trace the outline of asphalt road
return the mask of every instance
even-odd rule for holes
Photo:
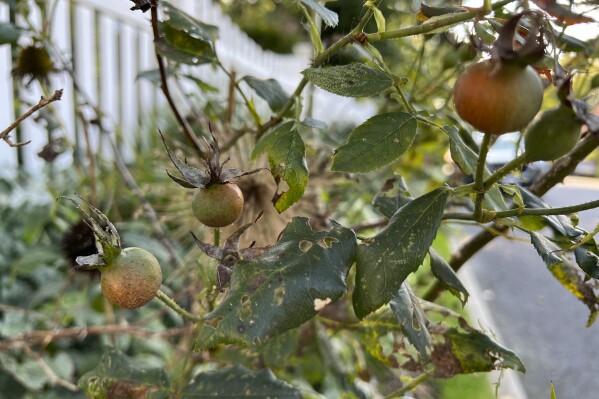
[[[515,381],[506,380],[505,398],[524,399],[550,399],[550,382],[554,383],[558,399],[599,398],[599,321],[589,328],[585,327],[589,312],[587,308],[554,279],[530,243],[506,240],[497,238],[466,264],[461,275],[475,300],[470,306],[481,323],[496,333],[501,343],[517,353],[528,371],[524,374],[519,374]],[[599,198],[599,181],[576,178],[554,189],[545,196],[545,200],[553,206],[566,206]],[[592,210],[579,213],[581,227],[591,231],[599,222],[599,211]]]

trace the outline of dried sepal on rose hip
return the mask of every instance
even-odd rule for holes
[[[203,242],[197,238],[193,232],[190,232],[199,248],[208,256],[218,260],[217,271],[217,286],[221,293],[229,282],[233,273],[233,269],[237,262],[242,259],[253,259],[263,254],[267,248],[260,247],[260,248],[253,247],[253,243],[249,248],[239,248],[239,242],[241,235],[259,220],[263,213],[260,213],[253,222],[243,225],[229,236],[226,240],[222,248]]]
[[[206,163],[206,170],[202,171],[188,164],[186,160],[182,161],[171,152],[161,132],[159,131],[169,157],[181,175],[181,178],[172,175],[167,171],[168,176],[181,186],[187,188],[196,189],[192,202],[192,209],[195,216],[201,223],[209,227],[223,227],[234,223],[239,217],[243,209],[244,199],[241,191],[237,185],[230,180],[259,172],[262,168],[245,172],[241,170],[232,168],[228,169],[223,168],[229,158],[220,164],[220,149],[217,140],[213,134],[210,155]]]
[[[103,213],[80,197],[91,212],[86,211],[75,199],[64,197],[70,201],[83,213],[85,222],[92,231],[94,236],[97,251],[92,255],[76,257],[76,269],[84,270],[99,270],[101,274],[101,288],[103,293],[111,303],[127,309],[136,309],[146,304],[155,297],[162,283],[162,274],[159,262],[149,251],[136,247],[123,248],[119,234],[115,227]]]
[[[456,81],[453,92],[453,100],[456,111],[461,118],[478,130],[486,134],[497,135],[521,130],[527,126],[540,109],[543,98],[543,84],[537,72],[530,65],[543,57],[545,49],[543,21],[541,14],[534,12],[519,13],[509,19],[500,30],[498,38],[490,49],[484,48],[491,52],[491,58],[469,66],[462,73]],[[526,33],[523,45],[515,44],[515,33],[524,29],[518,24],[524,16],[530,17],[529,28]]]

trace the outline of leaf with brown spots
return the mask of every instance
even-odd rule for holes
[[[231,277],[229,291],[217,308],[206,316],[205,323],[200,326],[196,347],[201,348],[212,347],[221,343],[257,344],[293,328],[297,327],[317,314],[323,304],[335,301],[347,291],[345,279],[353,260],[357,244],[355,236],[352,230],[345,228],[333,221],[331,230],[314,232],[305,218],[298,217],[293,219],[284,230],[279,241],[260,256],[254,259],[237,261]]]

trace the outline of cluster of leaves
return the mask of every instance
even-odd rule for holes
[[[240,397],[380,397],[402,391],[402,376],[418,373],[438,379],[507,367],[524,372],[524,366],[515,353],[496,342],[489,333],[473,328],[460,314],[417,297],[418,289],[408,277],[430,265],[433,277],[464,304],[470,296],[438,245],[443,223],[457,206],[472,214],[478,192],[444,184],[445,175],[438,173],[446,149],[463,176],[477,176],[480,151],[467,129],[456,119],[448,104],[449,83],[464,64],[478,56],[467,43],[461,43],[449,29],[457,23],[478,19],[479,13],[459,7],[429,7],[396,14],[380,11],[378,1],[367,1],[357,28],[326,49],[314,18],[332,28],[340,22],[340,15],[314,0],[294,1],[306,22],[315,53],[314,65],[306,68],[296,94],[288,94],[276,80],[244,76],[236,80],[220,61],[216,49],[219,28],[202,22],[165,1],[159,2],[163,20],[153,21],[161,34],[155,42],[157,54],[169,61],[165,72],[192,79],[206,96],[216,89],[195,77],[194,68],[217,67],[229,74],[238,96],[228,99],[246,106],[231,123],[251,137],[251,152],[242,146],[236,148],[255,161],[265,154],[276,189],[271,203],[280,214],[300,205],[311,180],[325,179],[323,192],[330,197],[346,196],[338,210],[326,213],[322,228],[316,229],[307,217],[292,217],[276,241],[264,248],[239,248],[240,235],[253,225],[243,225],[226,240],[223,248],[195,239],[202,252],[219,261],[215,268],[207,259],[199,269],[202,282],[188,291],[204,308],[192,339],[179,341],[184,357],[173,346],[161,347],[151,366],[141,366],[128,356],[141,357],[134,343],[117,345],[129,352],[107,349],[96,367],[72,366],[62,379],[79,378],[79,387],[90,397],[188,397],[224,395]],[[551,273],[590,309],[589,324],[593,322],[599,309],[595,287],[599,272],[599,250],[591,234],[575,226],[569,216],[544,214],[520,218],[518,211],[550,209],[538,195],[518,185],[498,183],[497,179],[485,189],[483,219],[469,218],[482,224],[491,221],[526,232]],[[299,94],[310,83],[337,95],[356,98],[375,97],[382,110],[344,136],[323,122],[304,117]],[[77,326],[105,322],[111,312],[92,288],[72,291],[73,301],[84,309],[70,316],[60,312],[75,312],[78,308],[44,308],[49,297],[60,294],[65,304],[65,285],[56,269],[60,260],[44,252],[43,263],[53,258],[55,263],[46,267],[58,278],[50,279],[36,267],[31,273],[47,293],[35,303],[42,313],[56,312]],[[50,381],[47,371],[40,379],[22,377],[35,367],[16,352],[1,356],[0,366],[23,387],[36,391]],[[168,155],[184,178],[170,177],[187,188],[203,187],[213,177],[180,160],[168,147]],[[583,55],[592,58],[590,45],[567,35],[556,35],[555,51],[567,51],[575,65]],[[500,7],[494,18],[478,21],[473,27],[478,41],[491,44],[506,17]],[[21,313],[4,313],[1,334],[10,339],[25,331],[51,328],[55,325],[14,324]],[[551,2],[541,6],[560,23],[584,22],[585,18]],[[359,237],[349,225],[377,215],[380,219],[371,237]],[[386,39],[405,38],[391,56],[372,44]],[[51,366],[63,361],[67,350],[54,343],[45,362]],[[17,41],[19,30],[13,24],[2,24],[0,37],[7,42]],[[546,56],[537,67],[551,76],[557,59]],[[412,198],[403,180],[389,176],[402,173],[422,195]],[[366,35],[361,29],[372,16],[378,32]],[[225,115],[204,107],[204,115],[215,123]],[[159,83],[162,71],[148,71],[139,75]],[[529,224],[532,218],[550,229],[536,232]],[[156,329],[172,327],[173,322],[158,318]],[[498,175],[483,167],[482,178],[487,181]],[[12,267],[14,274],[28,270],[18,260]],[[247,174],[230,168],[226,180]],[[269,109],[265,116],[255,104],[261,100]],[[382,186],[375,198],[364,198],[364,194]],[[361,211],[349,216],[354,197]],[[134,317],[158,312],[152,305]],[[340,49],[346,52],[346,60],[332,59]],[[135,2],[137,11],[149,11],[141,2]],[[325,158],[324,167],[313,167],[318,158]],[[424,65],[427,57],[444,61]],[[410,28],[394,30],[386,28],[394,24]],[[222,166],[217,159],[209,172]],[[418,54],[415,64],[405,61]],[[573,252],[574,262],[563,253]],[[192,356],[191,347],[203,357]],[[58,237],[45,238],[51,244]]]

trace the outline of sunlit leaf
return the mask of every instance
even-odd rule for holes
[[[298,326],[318,313],[327,304],[335,301],[347,291],[345,279],[354,257],[356,246],[356,241],[353,231],[333,222],[330,231],[312,231],[307,218],[293,218],[284,231],[278,242],[267,250],[263,255],[251,260],[241,260],[236,263],[231,279],[229,292],[216,309],[208,314],[198,333],[197,348],[212,347],[219,343],[234,343],[256,345],[268,339]]]
[[[395,161],[409,149],[417,134],[417,125],[415,117],[411,114],[399,112],[377,115],[371,118],[353,130],[349,136],[347,142],[336,150],[333,159],[331,170],[359,173],[366,173],[390,164]]]
[[[401,208],[391,218],[387,227],[373,238],[366,244],[361,244],[358,248],[356,262],[356,285],[353,295],[353,306],[356,314],[360,319],[388,302],[395,296],[406,277],[420,266],[437,232],[449,193],[446,188],[439,188],[412,201]]]
[[[372,96],[381,92],[392,86],[393,82],[392,78],[379,70],[371,68],[361,63],[352,63],[347,65],[319,68],[311,68],[301,71],[303,75],[314,84],[329,92],[343,96],[350,97],[367,97]]]
[[[253,159],[254,158],[267,151],[272,176],[274,177],[278,189],[281,181],[286,182],[289,187],[287,191],[275,194],[273,201],[276,209],[280,212],[282,212],[301,199],[308,181],[308,171],[305,156],[305,148],[304,143],[296,128],[294,122],[287,122],[263,138],[256,146],[252,154]]]

